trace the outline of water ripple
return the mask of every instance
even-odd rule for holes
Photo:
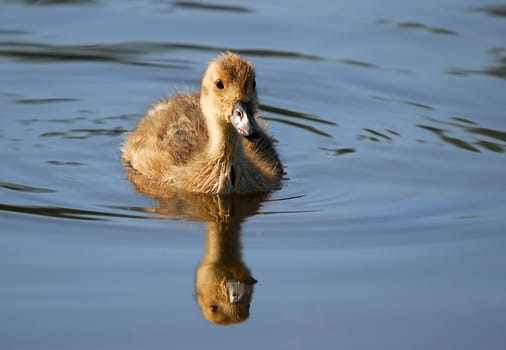
[[[437,34],[454,35],[458,35],[458,33],[453,30],[448,29],[444,28],[434,27],[427,26],[426,24],[418,22],[400,22],[396,24],[398,28],[415,29],[421,29],[426,30],[432,33]]]
[[[3,28],[5,29],[0,29],[0,35],[9,35],[7,36],[16,35],[26,35],[31,33],[30,31],[15,29],[7,29]]]
[[[386,19],[379,19],[374,22],[380,25],[386,25],[391,24],[400,29],[412,29],[425,30],[429,32],[429,33],[445,35],[459,35],[456,31],[450,29],[439,27],[433,27],[421,22],[413,21],[406,21],[396,22]]]
[[[413,101],[399,99],[388,97],[373,95],[369,97],[371,98],[382,102],[398,103],[415,107],[428,110],[435,110],[435,108],[424,103],[417,102]]]
[[[316,115],[300,112],[293,110],[288,109],[270,105],[260,104],[259,108],[264,111],[301,119],[308,121],[315,122],[322,124],[337,126],[338,124],[332,121],[323,119]]]
[[[184,43],[140,42],[126,42],[105,44],[77,45],[60,45],[37,42],[19,41],[0,41],[0,56],[36,63],[41,63],[63,61],[68,62],[77,61],[106,62],[130,65],[182,69],[191,68],[192,62],[179,59],[168,59],[165,54],[162,58],[155,58],[148,56],[158,53],[185,50],[189,51],[212,52],[234,51],[242,55],[273,58],[292,59],[300,59],[310,61],[324,61],[350,65],[361,68],[381,68],[373,63],[351,58],[330,58],[317,55],[285,50],[277,50],[257,48],[257,49],[234,47],[201,45]]]
[[[57,192],[57,191],[50,189],[19,184],[15,183],[5,182],[0,182],[0,188],[8,189],[8,190],[24,192],[31,193],[53,193]]]
[[[375,130],[371,128],[363,128],[362,130],[366,132],[368,134],[358,134],[357,137],[358,140],[367,140],[375,142],[387,141],[389,143],[393,141],[393,136],[400,137],[400,133],[390,129],[385,129],[386,133],[384,132]],[[392,136],[392,137],[388,135],[387,134],[393,135]]]
[[[106,221],[112,218],[146,219],[152,218],[151,216],[145,215],[122,214],[109,212],[84,210],[61,207],[53,207],[47,206],[43,207],[37,206],[24,206],[0,204],[0,211],[13,212],[41,216],[56,217],[61,218],[94,221]]]
[[[327,152],[330,155],[335,156],[339,156],[356,152],[356,149],[354,148],[344,147],[346,148],[333,148],[335,149],[320,147],[320,150]]]
[[[23,1],[18,1],[29,5],[86,5],[98,3],[94,0],[21,0]]]
[[[502,153],[506,152],[506,144],[500,142],[506,142],[506,131],[492,129],[480,126],[467,118],[457,117],[452,117],[450,121],[439,120],[433,117],[425,116],[425,119],[430,122],[437,125],[417,124],[418,128],[428,131],[438,136],[440,140],[455,147],[468,151],[477,153],[481,152],[481,149],[497,153]],[[463,131],[470,135],[477,135],[479,138],[472,141],[467,141],[459,137],[451,136],[452,130],[446,129],[449,127]],[[441,125],[446,126],[446,128],[441,127]],[[489,139],[483,139],[483,137],[487,138]]]
[[[506,5],[489,5],[487,6],[483,6],[472,9],[472,10],[485,13],[491,16],[502,17],[506,17]]]
[[[250,13],[254,11],[250,8],[236,5],[216,4],[207,3],[192,1],[173,1],[173,7],[178,8],[192,10],[199,10],[214,11],[227,12]]]
[[[70,118],[59,118],[45,119],[47,120],[35,118],[31,119],[21,119],[17,121],[19,124],[26,125],[31,125],[37,123],[53,123],[70,124],[77,123],[82,121],[86,119],[87,118],[81,117],[74,117]]]
[[[313,122],[325,125],[338,126],[338,124],[332,121],[324,119],[316,115],[312,114],[304,113],[293,110],[288,109],[270,105],[261,104],[259,107],[261,110],[275,114],[291,118],[300,119],[306,122]],[[306,123],[296,122],[292,120],[288,120],[283,118],[271,117],[262,117],[266,120],[280,123],[302,129],[315,134],[332,139],[332,135],[328,133]]]
[[[58,103],[71,102],[75,102],[80,101],[79,99],[75,98],[23,98],[19,99],[15,99],[11,101],[18,104],[43,104]]]
[[[0,42],[0,56],[15,58],[19,60],[43,63],[43,62],[66,61],[90,61],[118,63],[132,65],[150,66],[183,69],[187,69],[189,62],[183,60],[151,59],[142,55],[168,49],[177,49],[179,45],[169,45],[146,43],[128,43],[106,44],[82,45],[57,45],[34,42]]]
[[[308,131],[308,132],[316,134],[325,137],[330,138],[334,137],[332,135],[321,130],[317,128],[306,124],[294,122],[294,121],[284,119],[280,118],[267,117],[263,117],[264,120],[276,122],[295,127]]]
[[[60,137],[68,139],[87,139],[91,137],[100,136],[110,136],[114,137],[119,136],[129,131],[121,127],[116,127],[108,129],[93,129],[89,128],[77,129],[73,129],[66,131],[55,131],[45,132],[39,135],[41,137]]]
[[[450,68],[445,72],[452,75],[463,76],[467,76],[477,74],[483,74],[502,79],[506,79],[506,47],[496,47],[488,50],[487,53],[491,55],[496,62],[495,64],[481,69]]]
[[[45,162],[48,164],[58,166],[82,166],[86,165],[85,163],[74,161],[61,161],[53,160],[49,160]]]

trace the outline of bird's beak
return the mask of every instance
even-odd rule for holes
[[[251,103],[241,102],[237,102],[234,107],[233,113],[230,118],[232,124],[240,135],[249,139],[252,139],[258,137],[260,132],[260,129],[255,119],[253,109]]]
[[[241,282],[237,281],[227,281],[226,284],[230,304],[235,304],[239,303],[244,304],[249,304],[251,301],[254,287],[253,286],[254,283]]]

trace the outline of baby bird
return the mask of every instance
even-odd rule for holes
[[[137,184],[141,191],[158,193],[165,191],[184,191],[211,194],[246,193],[270,192],[279,188],[283,174],[283,167],[273,146],[273,142],[260,118],[256,115],[258,106],[254,67],[250,62],[231,52],[226,52],[210,63],[203,76],[200,93],[182,94],[162,101],[154,105],[133,132],[129,133],[122,150],[123,161],[130,169],[130,179]],[[157,189],[151,192],[150,186]]]

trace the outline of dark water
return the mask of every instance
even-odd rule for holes
[[[0,1],[0,219],[0,349],[178,349],[183,348],[308,349],[505,349],[506,337],[506,4],[468,0],[420,1],[261,1],[252,2],[120,1]],[[137,193],[126,179],[119,157],[124,133],[134,127],[150,104],[173,92],[198,89],[200,76],[208,61],[225,49],[236,50],[255,63],[263,115],[269,122],[288,173],[282,189],[268,198],[209,200],[183,196],[159,202]],[[237,268],[246,269],[257,279],[247,321],[226,328],[206,321],[199,302],[196,273],[217,250]]]

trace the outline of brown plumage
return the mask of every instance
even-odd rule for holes
[[[264,125],[257,115],[258,99],[255,85],[255,73],[253,65],[236,54],[226,52],[210,63],[202,79],[200,93],[182,94],[157,103],[150,110],[134,131],[129,134],[124,145],[122,158],[129,167],[129,178],[141,191],[157,196],[162,196],[164,191],[179,190],[212,194],[237,193],[269,192],[279,188],[283,172],[282,166]]]

